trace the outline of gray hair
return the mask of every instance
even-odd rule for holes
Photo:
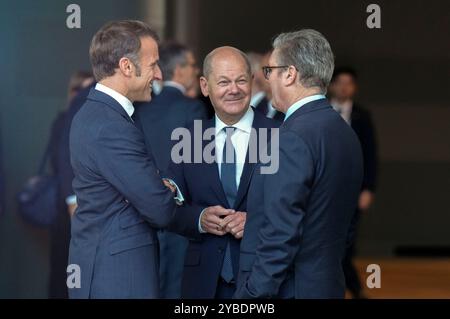
[[[246,65],[248,75],[250,76],[252,75],[252,71],[251,66],[249,59],[245,53],[238,49],[233,47],[219,47],[210,52],[205,58],[203,62],[203,76],[208,79],[212,71],[212,61],[218,50],[221,49],[227,48],[232,50],[239,54],[244,60]]]
[[[298,31],[279,34],[273,42],[273,48],[277,50],[277,62],[281,65],[295,66],[300,75],[299,79],[301,84],[307,88],[317,87],[321,89],[322,93],[326,93],[329,84],[334,70],[334,56],[329,43],[323,35],[317,31],[310,29],[303,29]]]
[[[168,42],[160,46],[159,55],[160,55],[159,64],[164,80],[173,80],[175,70],[177,66],[184,67],[187,63],[187,55],[190,50],[185,46],[179,43],[173,42]]]

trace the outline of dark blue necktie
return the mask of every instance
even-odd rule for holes
[[[235,128],[233,127],[225,127],[226,139],[224,144],[222,156],[221,171],[221,180],[226,197],[230,208],[233,208],[237,193],[236,174],[236,154],[231,139],[231,137],[234,132]],[[221,277],[227,282],[231,282],[233,279],[233,268],[231,258],[230,244],[228,242],[227,245],[222,267],[221,273]]]

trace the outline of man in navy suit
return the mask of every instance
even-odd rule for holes
[[[198,70],[194,56],[191,50],[181,44],[170,42],[161,46],[159,51],[160,55],[159,65],[161,69],[164,81],[162,91],[149,102],[135,104],[137,120],[144,134],[146,144],[154,159],[157,167],[162,172],[166,172],[170,163],[171,148],[173,144],[171,138],[172,131],[177,128],[186,128],[196,119],[206,119],[207,115],[206,107],[200,100],[189,97],[184,94],[196,85]],[[180,235],[161,229],[158,233],[160,252],[160,276],[161,298],[181,298],[181,283],[185,253],[188,244],[187,239]]]
[[[274,103],[286,116],[280,129],[279,144],[279,170],[274,174],[261,175],[256,169],[252,177],[248,195],[247,220],[241,245],[240,264],[236,298],[344,298],[345,283],[342,265],[351,222],[356,207],[362,179],[362,155],[358,140],[353,131],[330,105],[324,96],[331,78],[334,66],[334,59],[329,43],[319,32],[312,30],[301,30],[296,32],[280,34],[273,42],[274,50],[264,71],[272,90]]]
[[[164,185],[155,165],[148,155],[142,133],[136,126],[132,118],[134,110],[133,101],[149,101],[151,97],[152,80],[161,79],[161,73],[157,63],[159,58],[156,32],[143,22],[127,20],[110,22],[101,28],[93,38],[90,49],[90,58],[97,84],[89,94],[86,102],[73,119],[70,136],[71,161],[75,177],[73,183],[78,206],[71,222],[72,234],[69,257],[70,269],[74,269],[68,278],[69,296],[75,298],[159,298],[158,265],[158,249],[156,229],[165,227],[173,216],[175,207],[172,192]]]
[[[235,291],[238,266],[239,246],[246,218],[246,201],[249,178],[257,160],[253,155],[259,156],[255,142],[260,136],[254,133],[266,130],[267,135],[263,135],[258,142],[267,143],[272,128],[276,127],[277,123],[256,112],[249,106],[251,94],[251,71],[248,59],[244,53],[232,47],[220,47],[208,54],[203,65],[203,75],[200,79],[202,93],[210,98],[215,110],[215,116],[212,120],[197,121],[189,128],[190,144],[194,148],[182,153],[189,159],[181,161],[172,158],[171,171],[172,177],[183,194],[185,204],[177,208],[175,218],[168,228],[190,238],[185,260],[181,294],[183,298],[230,298]],[[207,158],[205,154],[209,154],[213,158]],[[204,160],[197,161],[197,157]]]

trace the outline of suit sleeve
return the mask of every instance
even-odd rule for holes
[[[168,230],[189,238],[196,240],[202,238],[198,228],[198,222],[201,212],[205,207],[200,206],[193,203],[190,194],[184,173],[184,163],[175,164],[171,161],[168,172],[168,176],[176,183],[184,198],[184,203],[176,208],[175,215],[168,227]]]
[[[301,138],[294,133],[289,131],[280,134],[279,160],[279,169],[277,173],[264,176],[264,209],[265,219],[259,234],[259,244],[257,249],[255,262],[247,281],[236,291],[235,298],[269,298],[277,295],[280,286],[286,277],[288,269],[292,266],[295,257],[301,245],[301,239],[306,208],[313,181],[314,167],[310,151]]]
[[[112,185],[130,202],[147,222],[152,226],[156,228],[162,228],[167,226],[173,216],[175,208],[175,203],[173,198],[173,194],[169,189],[165,187],[154,164],[148,156],[143,137],[141,133],[132,123],[126,122],[116,122],[103,126],[99,132],[96,144],[93,151],[96,156],[95,160],[100,172],[107,180]]]
[[[60,183],[61,195],[64,200],[68,197],[75,194],[72,187],[72,182],[74,178],[74,175],[70,160],[69,136],[70,134],[70,125],[73,117],[69,117],[65,119],[64,124],[62,128],[61,135],[58,142],[59,142],[58,153],[57,157],[58,173]]]

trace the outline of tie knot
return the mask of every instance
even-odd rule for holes
[[[227,136],[227,137],[231,137],[231,136],[234,132],[236,128],[232,126],[227,126],[222,129],[225,131],[225,132]]]

